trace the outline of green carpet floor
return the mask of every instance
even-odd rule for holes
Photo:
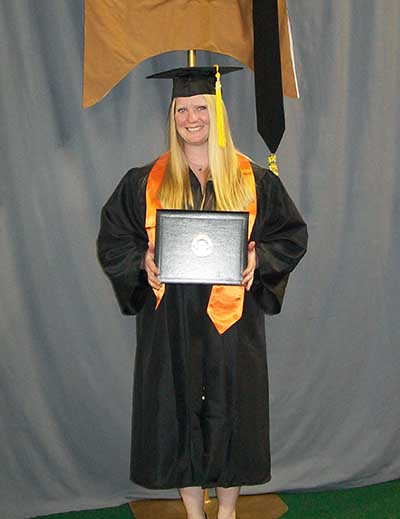
[[[289,507],[288,512],[282,517],[286,519],[400,519],[400,481],[385,483],[366,487],[343,490],[337,490],[297,494],[278,494]]]
[[[359,488],[344,490],[333,490],[320,492],[298,493],[283,493],[279,495],[288,506],[289,510],[282,519],[400,519],[400,480]],[[116,508],[65,513],[38,517],[35,519],[132,519],[132,515],[128,505],[124,505]]]

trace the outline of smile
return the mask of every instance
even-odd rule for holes
[[[195,132],[199,131],[203,129],[203,126],[198,126],[194,127],[186,127],[186,130],[190,132]]]

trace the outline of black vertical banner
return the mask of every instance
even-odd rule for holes
[[[276,151],[282,138],[285,129],[285,125],[282,84],[279,37],[279,25],[277,0],[253,0],[254,55],[255,93],[256,97],[257,127],[260,134],[272,153]]]

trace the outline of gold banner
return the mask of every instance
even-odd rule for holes
[[[205,50],[229,55],[253,69],[253,45],[252,0],[226,0],[197,2],[190,0],[85,0],[85,32],[83,91],[83,107],[88,107],[97,103],[136,66],[146,59],[165,52],[192,49]],[[298,97],[290,39],[290,29],[286,5],[286,0],[278,0],[281,47],[282,78],[284,95]]]

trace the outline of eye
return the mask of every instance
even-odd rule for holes
[[[182,107],[179,108],[178,109],[177,107],[176,112],[181,114],[185,112],[186,110],[186,108]]]
[[[198,107],[198,111],[203,111],[207,110],[207,106],[206,105],[202,105]]]

